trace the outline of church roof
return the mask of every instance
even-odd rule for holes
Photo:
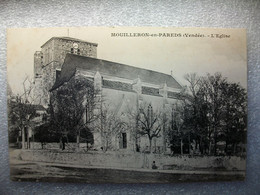
[[[181,85],[170,75],[150,70],[146,69],[139,68],[127,65],[109,61],[88,57],[71,54],[67,54],[64,61],[59,78],[56,81],[54,85],[51,90],[53,90],[59,87],[65,82],[69,81],[71,77],[75,74],[77,68],[79,69],[88,70],[94,72],[98,71],[102,74],[108,75],[114,77],[123,78],[131,80],[134,80],[138,78],[143,82],[159,85],[166,83],[168,87],[181,89]]]

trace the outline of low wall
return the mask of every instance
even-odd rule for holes
[[[45,143],[42,145],[42,143],[38,142],[31,142],[30,144],[30,148],[33,149],[42,149],[42,146],[43,146],[44,149],[58,149],[62,146],[59,145],[61,144],[56,142],[50,143]],[[77,144],[75,143],[66,143],[66,148],[76,149],[75,148],[77,147]],[[80,148],[86,148],[87,146],[87,144],[85,143],[80,143]]]
[[[150,169],[154,160],[159,169],[178,169],[181,167],[185,168],[200,169],[208,169],[213,168],[217,169],[220,168],[226,170],[245,170],[246,166],[246,160],[242,158],[233,156],[231,157],[220,157],[208,156],[200,157],[178,156],[168,156],[156,154],[127,153],[123,152],[106,152],[106,153],[95,151],[86,153],[66,152],[51,150],[20,150],[19,158],[23,160],[30,161],[34,161],[54,163],[62,163],[87,166],[103,167],[126,168],[145,168]]]

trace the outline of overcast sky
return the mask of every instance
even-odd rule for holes
[[[8,81],[12,89],[13,93],[22,93],[22,83],[26,75],[33,77],[33,59],[35,51],[40,51],[40,47],[53,36],[68,36],[91,42],[98,43],[97,54],[98,58],[161,72],[169,74],[173,71],[173,75],[181,84],[186,85],[183,76],[187,73],[197,72],[199,76],[209,73],[221,72],[223,76],[228,77],[229,81],[239,83],[246,88],[247,86],[247,73],[246,40],[245,30],[241,29],[217,29],[195,28],[107,28],[94,27],[90,28],[55,28],[21,29],[8,29],[7,34],[7,63]],[[182,37],[118,37],[111,37],[111,33],[157,33],[181,33]],[[211,38],[211,34],[220,34],[230,35],[230,38]],[[184,37],[184,33],[191,34],[200,34],[206,36],[201,38],[195,37]]]

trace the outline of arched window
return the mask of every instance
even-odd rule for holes
[[[121,133],[119,137],[119,148],[122,149],[126,149],[127,147],[127,133],[123,132],[125,133]]]

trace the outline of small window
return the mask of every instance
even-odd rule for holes
[[[127,148],[127,134],[126,133],[122,133],[122,134],[123,148]]]
[[[74,53],[74,49],[72,47],[71,49],[71,53]]]
[[[125,133],[121,133],[119,139],[119,147],[120,149],[124,149],[127,148],[127,134]]]

